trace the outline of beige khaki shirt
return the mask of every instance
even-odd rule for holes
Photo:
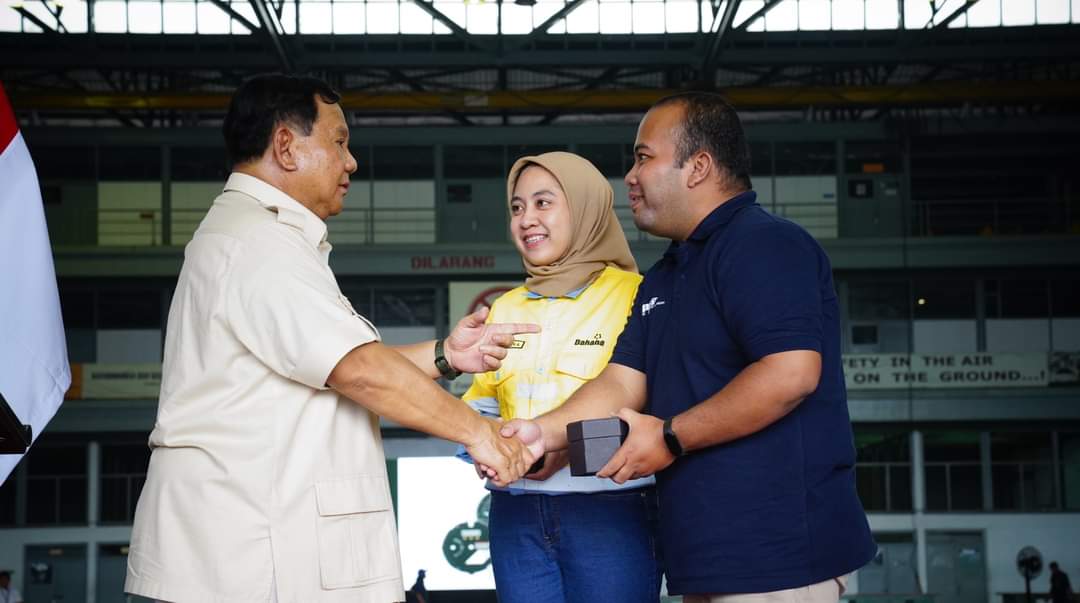
[[[342,357],[357,346],[380,339],[375,327],[353,310],[329,267],[325,223],[291,197],[259,179],[234,172],[189,243],[168,318],[159,409],[150,444],[153,452],[134,520],[125,591],[146,597],[179,603],[267,602],[275,592],[279,603],[352,602],[385,603],[404,599],[396,532],[377,416],[326,387],[327,377]]]

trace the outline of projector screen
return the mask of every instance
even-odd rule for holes
[[[489,503],[488,492],[470,464],[453,457],[399,457],[397,461],[397,484],[398,518],[403,574],[406,590],[414,582],[420,569],[426,572],[425,585],[428,590],[474,590],[495,589],[490,560],[487,522]]]

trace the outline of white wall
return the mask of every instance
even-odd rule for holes
[[[920,353],[971,353],[977,349],[976,324],[975,319],[961,320],[942,320],[913,320],[913,351]]]
[[[162,359],[162,333],[160,329],[99,329],[96,336],[96,363],[138,364],[143,363],[160,363]]]
[[[1050,350],[1049,331],[1050,326],[1047,318],[1032,318],[1028,319],[986,319],[986,352],[1032,353],[1045,352]]]

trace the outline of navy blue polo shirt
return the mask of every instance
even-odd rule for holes
[[[822,373],[818,388],[783,419],[748,437],[689,453],[656,476],[660,500],[660,540],[671,594],[766,592],[808,585],[849,573],[867,563],[877,551],[856,491],[854,476],[855,456],[841,362],[839,311],[829,260],[818,243],[800,226],[772,215],[759,206],[752,191],[727,200],[702,221],[686,242],[674,242],[645,276],[611,361],[646,373],[649,413],[662,418],[672,417],[711,397],[748,365],[770,354],[793,350],[814,350],[822,354]]]

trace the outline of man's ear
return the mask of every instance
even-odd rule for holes
[[[691,156],[688,161],[691,163],[691,169],[687,181],[687,185],[690,189],[696,187],[709,180],[715,173],[716,167],[711,157],[707,152],[699,151]]]
[[[275,162],[282,169],[290,172],[298,169],[295,145],[297,138],[293,132],[285,124],[278,124],[273,131],[271,138],[271,150]]]

